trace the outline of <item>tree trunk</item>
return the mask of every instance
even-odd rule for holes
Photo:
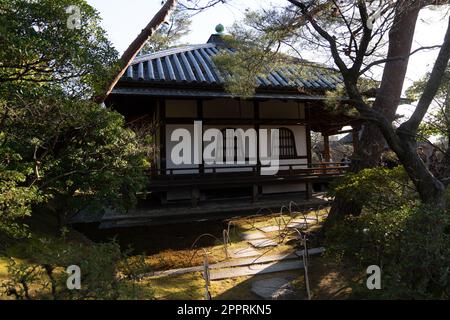
[[[178,0],[168,0],[164,5],[130,45],[124,52],[119,61],[119,69],[105,87],[103,91],[96,97],[94,97],[94,101],[98,103],[103,103],[132,62],[137,55],[144,46],[147,41],[164,21],[169,17],[171,13],[178,4]]]
[[[425,163],[417,156],[416,145],[416,141],[407,141],[407,148],[404,147],[404,152],[398,154],[400,160],[403,164],[406,171],[416,187],[421,199],[422,203],[439,208],[445,208],[445,199],[444,195],[445,189],[444,185],[436,178],[433,175],[428,169]]]
[[[447,133],[446,137],[447,141],[447,147],[445,151],[444,157],[440,166],[441,167],[439,171],[440,178],[442,178],[443,182],[446,187],[450,184],[450,87],[447,90],[446,98],[444,103],[444,107],[445,119]]]
[[[383,74],[381,85],[376,97],[373,108],[387,117],[390,121],[394,121],[395,115],[400,102],[405,77],[407,69],[417,20],[420,9],[418,6],[405,6],[409,9],[405,11],[403,6],[399,4],[399,8],[396,13],[393,24],[389,34],[389,46],[387,58],[392,60],[386,63]],[[352,166],[351,171],[355,173],[367,168],[372,168],[378,166],[383,149],[386,145],[386,141],[377,125],[373,123],[368,123],[364,125],[358,142],[359,148],[353,156]],[[329,217],[330,222],[341,219],[348,215],[359,215],[362,209],[360,205],[342,198],[336,197],[331,209]]]

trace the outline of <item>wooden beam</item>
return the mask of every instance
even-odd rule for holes
[[[160,146],[160,165],[161,169],[164,173],[165,175],[166,163],[166,108],[165,99],[160,98],[162,99],[159,99],[159,104],[160,126],[160,142],[159,140]]]

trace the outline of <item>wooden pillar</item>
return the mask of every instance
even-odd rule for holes
[[[313,184],[311,183],[307,183],[306,186],[306,197],[308,200],[312,198],[313,194]]]
[[[258,201],[259,191],[259,186],[256,184],[253,185],[252,202],[254,203]]]
[[[322,133],[324,140],[324,162],[331,162],[330,146],[329,141],[329,135],[325,133]]]
[[[307,155],[308,167],[311,166],[312,162],[312,141],[311,135],[310,112],[310,108],[311,108],[310,104],[305,104],[305,114],[306,128],[305,126],[306,132],[306,139],[307,151]]]
[[[159,110],[159,118],[160,122],[159,131],[159,155],[160,161],[159,166],[160,170],[159,174],[165,177],[167,168],[166,161],[166,103],[164,98],[160,98],[158,102]],[[167,204],[167,192],[163,192],[161,195],[161,202],[163,205]]]
[[[168,204],[167,193],[168,192],[163,192],[160,197],[161,203],[162,205],[166,205]]]
[[[162,175],[166,175],[166,171],[165,173],[166,167],[166,105],[165,101],[162,97],[160,100],[159,98],[159,105],[160,127],[159,126],[160,133],[160,165],[161,173]]]
[[[192,207],[194,208],[198,207],[200,199],[200,191],[199,189],[194,187],[191,191],[191,195]]]
[[[260,127],[260,121],[259,123],[260,118],[260,114],[259,101],[255,100],[253,101],[253,105],[254,111],[253,118],[256,124],[255,124],[254,128],[257,134],[256,149],[257,147],[257,160],[256,164],[257,170],[257,174],[260,174],[260,166],[261,162],[260,155],[260,143],[259,139],[260,139],[259,135]]]
[[[199,99],[197,101],[197,121],[203,121],[203,100]],[[205,168],[203,158],[203,149],[204,147],[203,142],[202,142],[200,146],[201,150],[201,154],[202,160],[200,165],[199,166],[199,174],[204,174],[205,170]],[[203,137],[202,140],[203,141]]]

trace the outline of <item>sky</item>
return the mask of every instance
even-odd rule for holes
[[[119,52],[123,52],[161,7],[161,0],[87,0],[99,13],[102,19],[102,26],[107,32],[109,38]],[[220,4],[196,15],[192,19],[191,33],[181,41],[184,43],[197,44],[206,42],[211,34],[215,32],[215,26],[220,23],[226,27],[241,19],[246,9],[257,9],[263,7],[268,8],[286,4],[287,0],[231,0],[227,5]],[[415,33],[413,49],[423,46],[441,45],[445,35],[447,20],[445,16],[449,8],[436,10],[425,9],[421,11]],[[414,80],[418,80],[431,69],[438,52],[438,50],[416,53],[411,57],[404,88],[409,87]],[[313,61],[320,62],[313,52],[302,52],[303,58]],[[408,108],[403,107],[400,113],[409,114]]]

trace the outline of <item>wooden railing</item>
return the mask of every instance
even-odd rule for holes
[[[204,178],[217,178],[223,176],[229,177],[234,176],[243,176],[247,177],[252,176],[256,177],[262,175],[262,170],[265,168],[270,168],[269,166],[253,165],[236,166],[213,166],[200,167],[182,168],[152,169],[150,172],[152,179],[159,180],[161,179],[166,180],[171,180],[187,178],[191,179],[195,177],[199,179]],[[318,164],[299,164],[279,165],[279,169],[277,173],[272,176],[276,177],[314,176],[337,176],[345,174],[349,171],[349,166],[341,163],[320,163]]]

